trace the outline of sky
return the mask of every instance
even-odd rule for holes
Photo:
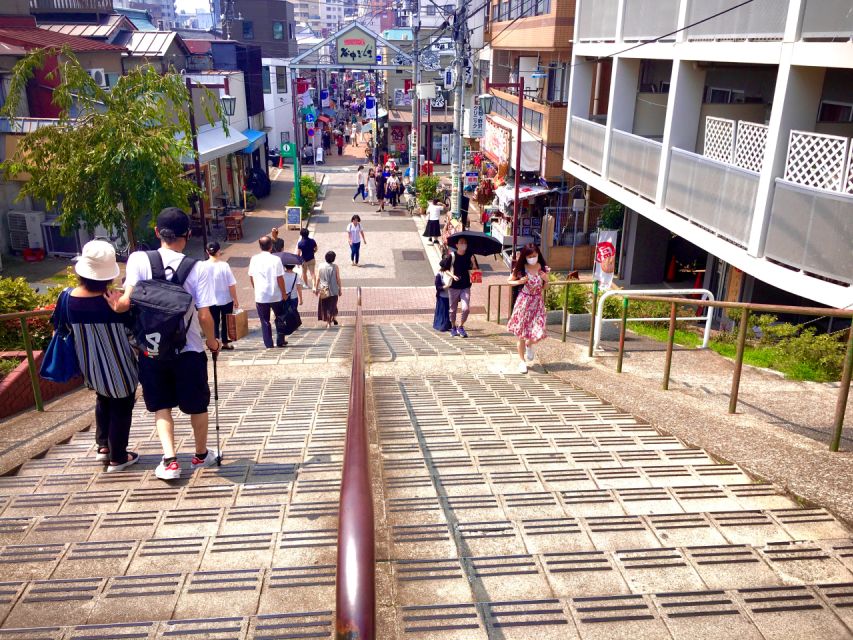
[[[197,8],[209,9],[210,5],[209,0],[176,0],[176,9],[180,12],[181,10],[192,11]]]

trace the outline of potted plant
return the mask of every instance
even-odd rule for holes
[[[251,192],[247,192],[245,200],[245,209],[248,211],[253,211],[257,204],[257,199],[255,195]]]
[[[417,194],[417,201],[423,216],[427,207],[432,200],[437,197],[440,180],[437,176],[426,175],[422,175],[417,177],[415,185]]]
[[[567,310],[567,331],[589,331],[594,314],[589,311],[592,301],[592,289],[590,285],[572,284],[569,288]],[[546,293],[547,325],[562,325],[565,290],[564,286],[550,286]],[[620,317],[620,304],[618,300],[611,298],[605,302],[603,318],[615,318]],[[619,327],[617,323],[603,323],[602,328],[602,339],[607,340],[613,340],[618,339]],[[564,279],[563,275],[551,274],[550,278],[552,282]]]

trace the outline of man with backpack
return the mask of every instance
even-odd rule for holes
[[[195,442],[195,454],[191,462],[192,469],[213,466],[217,461],[220,451],[207,448],[209,394],[206,347],[215,355],[222,346],[215,336],[213,319],[209,308],[217,303],[205,264],[183,255],[190,233],[190,219],[180,208],[170,207],[162,210],[157,218],[155,232],[162,245],[157,251],[135,252],[129,256],[126,267],[125,290],[121,297],[111,299],[112,307],[119,312],[134,310],[134,337],[139,349],[139,376],[146,408],[154,414],[164,453],[154,475],[163,480],[179,480],[181,472],[176,453],[172,410],[176,407],[190,416]]]

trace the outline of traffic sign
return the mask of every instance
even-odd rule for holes
[[[307,133],[307,134],[309,137],[313,137],[315,134],[315,130],[312,128],[308,128]]]
[[[305,115],[305,119],[306,123],[313,123],[315,120],[314,114],[309,113]]]

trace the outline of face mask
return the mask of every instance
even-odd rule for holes
[[[537,263],[538,261],[538,257],[528,257],[526,260],[529,265],[532,265]]]
[[[457,245],[457,249],[458,253],[463,254],[467,251],[467,244],[463,244],[461,243]]]

